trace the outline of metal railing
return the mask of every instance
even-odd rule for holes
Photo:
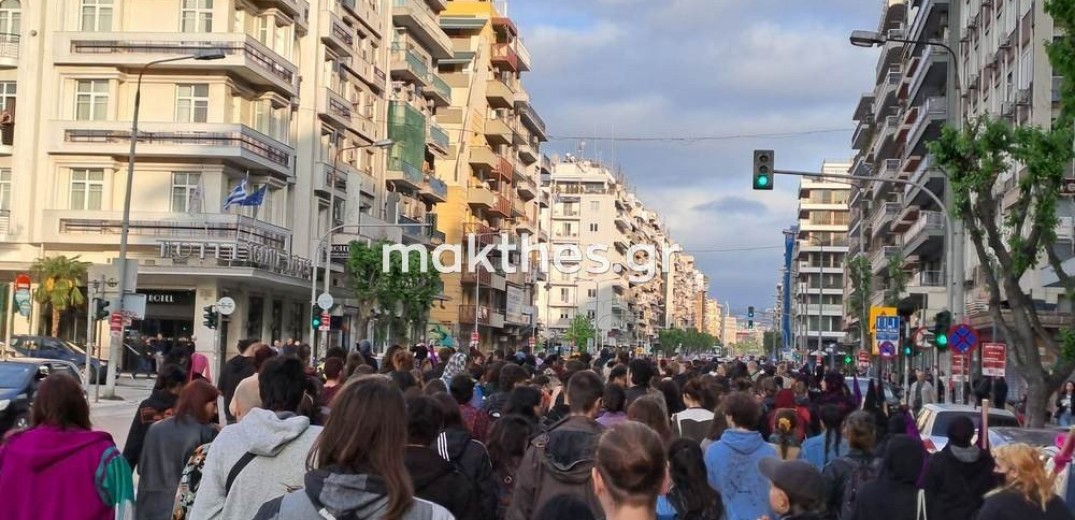
[[[293,155],[291,151],[279,148],[269,141],[269,137],[243,125],[239,131],[231,132],[184,132],[180,131],[164,132],[140,132],[138,142],[144,144],[161,144],[219,146],[236,146],[283,166],[290,166]],[[69,129],[64,131],[64,141],[71,143],[114,144],[130,142],[130,130]]]
[[[179,239],[206,239],[247,243],[261,245],[286,251],[292,234],[283,228],[244,216],[221,214],[199,214],[191,215],[171,213],[144,213],[136,212],[130,222],[131,235]],[[69,218],[63,215],[79,215],[83,213],[96,213],[67,210],[54,210],[58,217],[59,233],[117,235],[121,232],[122,220],[118,212],[98,212],[98,216],[89,216],[81,218]]]
[[[421,185],[424,179],[424,173],[421,169],[398,157],[390,157],[388,163],[388,171],[401,172],[406,180],[416,185]]]
[[[431,89],[446,99],[451,100],[452,87],[438,74],[431,74]]]
[[[442,149],[447,150],[450,145],[450,139],[446,131],[438,125],[434,123],[429,125],[429,131],[430,141]]]
[[[7,58],[19,58],[21,38],[19,34],[6,33],[0,33],[0,57]]]

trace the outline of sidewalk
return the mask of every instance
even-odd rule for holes
[[[129,375],[121,374],[116,383],[116,395],[123,400],[109,400],[104,398],[106,390],[105,385],[101,385],[100,391],[101,399],[96,403],[96,385],[91,385],[88,389],[88,399],[90,403],[91,409],[96,408],[120,406],[134,406],[149,396],[156,378],[148,378],[140,375],[138,379],[132,380]]]

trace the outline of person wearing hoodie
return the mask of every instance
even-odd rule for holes
[[[227,420],[232,424],[236,421],[230,410],[231,401],[240,382],[257,372],[253,359],[259,347],[267,347],[254,339],[240,339],[236,345],[238,354],[227,361],[222,369],[219,377],[218,386],[224,397],[224,403]]]
[[[432,446],[442,458],[452,463],[456,470],[466,477],[475,489],[480,507],[480,515],[474,520],[492,520],[496,518],[497,502],[497,484],[492,465],[490,455],[485,446],[471,436],[464,423],[455,399],[445,393],[440,393],[433,396],[440,406],[444,416],[443,429]]]
[[[456,400],[458,410],[466,427],[473,437],[482,443],[486,440],[489,428],[489,416],[471,405],[471,401],[475,388],[475,383],[469,374],[464,373],[454,376],[449,382],[450,395]]]
[[[452,515],[445,508],[414,496],[414,491],[404,463],[407,434],[407,417],[399,411],[405,408],[404,396],[395,384],[382,376],[361,376],[344,386],[337,396],[321,436],[310,455],[306,473],[299,488],[261,505],[253,520],[322,520],[329,518],[356,520],[452,520]]]
[[[705,456],[708,482],[720,495],[723,502],[725,518],[729,520],[756,520],[765,515],[774,516],[769,504],[769,488],[767,480],[757,468],[760,460],[770,457],[777,457],[776,449],[770,444],[754,429],[762,416],[760,405],[751,394],[735,391],[724,398],[721,405],[728,427],[721,435],[719,439],[708,447]]]
[[[566,392],[570,408],[570,415],[552,426],[545,432],[532,439],[517,469],[512,502],[507,511],[506,520],[528,520],[554,496],[564,493],[573,495],[586,501],[596,518],[604,518],[601,505],[594,492],[592,472],[597,442],[603,428],[595,419],[601,407],[601,400],[604,389],[600,376],[588,369],[577,372],[568,380]]]
[[[31,407],[31,428],[12,433],[0,447],[0,515],[6,520],[108,520],[130,518],[134,494],[131,469],[116,447],[109,433],[91,430],[90,413],[80,381],[62,373],[55,373],[42,380]]]
[[[854,510],[862,486],[876,478],[878,471],[874,456],[876,443],[876,428],[871,413],[864,411],[856,411],[847,417],[844,424],[844,435],[848,441],[849,450],[846,455],[828,463],[822,471],[828,492],[828,511],[832,518],[846,520]]]
[[[849,520],[907,520],[916,518],[917,514],[918,480],[928,456],[921,442],[905,434],[893,434],[889,440],[877,479],[862,486],[854,503],[853,513]],[[935,518],[973,518],[971,517],[939,516]]]
[[[358,350],[367,365],[371,366],[376,372],[378,369],[378,363],[372,351],[372,343],[367,339],[363,339],[358,344]]]
[[[132,420],[123,450],[123,455],[132,469],[136,468],[139,461],[146,434],[150,426],[163,419],[172,416],[180,393],[187,381],[187,372],[181,367],[174,364],[169,364],[159,368],[157,378],[151,395],[140,403]]]
[[[251,409],[239,423],[225,427],[210,446],[196,498],[189,517],[201,520],[251,518],[262,504],[303,485],[303,470],[307,455],[321,431],[320,427],[312,426],[308,417],[295,415],[304,397],[306,378],[302,362],[293,357],[279,356],[265,362],[258,376],[261,407]],[[392,413],[400,413],[397,407]]]
[[[982,506],[984,495],[993,489],[999,483],[993,471],[994,460],[990,452],[970,443],[976,432],[974,424],[969,417],[961,416],[952,420],[947,429],[948,444],[940,451],[934,454],[928,466],[923,482],[929,518],[974,518]]]
[[[172,517],[173,505],[184,467],[195,448],[212,441],[217,432],[212,423],[216,416],[217,398],[220,392],[208,382],[195,379],[186,385],[180,395],[175,415],[158,422],[149,428],[140,461],[136,513],[136,520],[167,520]]]
[[[435,444],[444,423],[444,414],[438,402],[431,397],[422,394],[406,398],[407,436],[407,444],[404,456],[404,463],[411,478],[415,496],[443,506],[459,519],[477,519],[481,514],[478,492],[475,485],[452,464],[431,447]]]

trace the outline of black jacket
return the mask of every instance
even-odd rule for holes
[[[145,436],[150,426],[155,423],[172,415],[178,399],[177,395],[165,390],[154,390],[149,397],[140,403],[133,418],[123,450],[123,455],[133,470],[137,467],[141,454]]]
[[[927,456],[920,442],[906,435],[893,435],[889,442],[887,451],[882,462],[880,474],[876,480],[862,485],[854,502],[853,513],[850,520],[911,520],[916,518],[918,489],[917,481]]]
[[[1044,513],[1038,504],[1029,502],[1020,493],[1006,488],[1005,490],[992,494],[986,498],[977,518],[979,520],[1071,520],[1075,517],[1058,496],[1054,496],[1047,504]]]
[[[186,463],[194,449],[213,440],[217,432],[212,426],[187,418],[177,421],[175,416],[158,422],[148,429],[140,460],[135,520],[154,520],[171,518],[176,492]]]
[[[637,399],[646,395],[650,390],[649,386],[636,385],[630,387],[625,391],[626,397],[624,408],[626,409]]]
[[[974,447],[964,449],[956,448],[950,442],[946,447],[931,458],[924,481],[929,518],[973,518],[982,505],[984,495],[994,488],[997,482],[993,472],[994,460],[990,453]]]
[[[238,384],[244,379],[255,373],[255,368],[252,359],[241,355],[237,355],[227,361],[222,370],[219,380],[219,388],[224,397],[225,403],[225,412],[229,422],[234,422],[235,418],[230,411],[230,403],[233,397]]]
[[[415,496],[445,507],[458,519],[481,518],[478,495],[474,485],[450,462],[441,457],[435,450],[425,447],[407,446],[404,461],[412,480]]]
[[[465,476],[475,488],[480,506],[480,515],[474,520],[494,520],[498,504],[497,493],[497,485],[488,452],[483,444],[473,439],[469,432],[464,428],[451,428],[442,433],[438,438],[434,447],[441,456],[453,463],[457,470]]]
[[[561,494],[568,494],[587,503],[597,520],[606,518],[594,491],[591,471],[594,465],[597,441],[604,428],[594,420],[583,416],[571,416],[532,439],[517,470],[513,499],[506,516],[507,520],[529,520],[552,498]]]
[[[500,392],[498,391],[487,397],[482,407],[482,411],[486,413],[493,419],[499,419],[502,415],[504,406],[507,404],[509,395],[508,392]]]

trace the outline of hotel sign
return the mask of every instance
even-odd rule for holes
[[[307,259],[291,255],[282,250],[257,244],[226,242],[160,241],[159,257],[177,260],[215,260],[233,265],[259,268],[276,274],[303,279],[310,279],[312,272],[311,262]]]

